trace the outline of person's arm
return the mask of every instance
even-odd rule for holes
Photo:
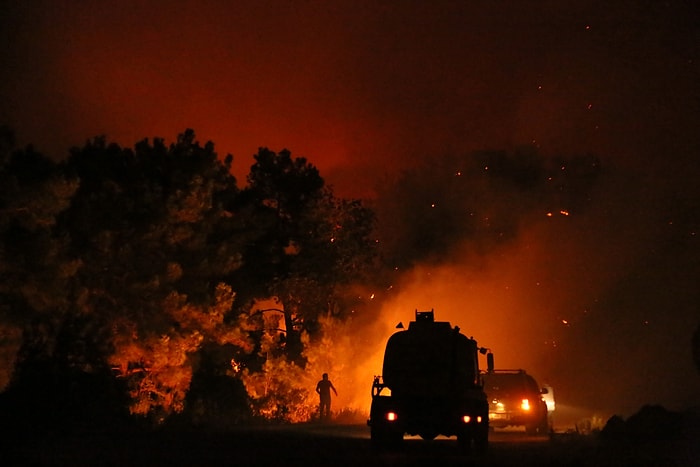
[[[333,391],[337,397],[338,394],[335,388],[331,382],[330,385],[330,386]]]

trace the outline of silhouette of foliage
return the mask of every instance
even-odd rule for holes
[[[26,329],[59,330],[63,316],[67,313],[69,300],[66,288],[78,265],[65,255],[66,237],[54,234],[58,215],[68,207],[71,198],[77,187],[77,182],[63,176],[52,161],[28,147],[24,150],[14,150],[12,133],[8,130],[2,133],[0,161],[0,288],[0,389],[8,385],[16,365],[16,360],[24,341],[25,347],[24,352],[51,355],[57,343],[57,334],[34,336],[35,349],[29,350]]]
[[[237,193],[236,181],[230,174],[231,158],[221,163],[210,142],[201,147],[190,129],[168,147],[162,139],[140,141],[133,150],[106,143],[104,138],[96,138],[81,149],[74,149],[66,163],[66,171],[77,176],[82,182],[70,208],[63,217],[61,226],[72,240],[71,252],[82,264],[74,289],[79,314],[101,317],[108,330],[106,359],[117,376],[125,379],[132,399],[131,412],[159,419],[182,410],[193,372],[191,358],[205,341],[238,345],[242,349],[252,349],[237,320],[225,321],[236,294],[222,279],[240,265],[240,245],[235,237],[221,235],[231,228],[232,215],[227,206]]]
[[[300,336],[318,334],[317,317],[330,312],[342,316],[343,286],[366,277],[375,259],[372,240],[373,214],[358,201],[336,199],[315,168],[303,158],[292,159],[288,150],[277,154],[261,148],[248,179],[250,185],[241,191],[230,172],[232,157],[219,158],[212,143],[200,144],[188,129],[168,146],[162,139],[144,140],[126,149],[99,136],[70,151],[70,157],[57,165],[32,149],[14,152],[12,132],[0,132],[0,213],[1,256],[0,315],[3,382],[11,394],[30,394],[22,404],[37,396],[75,409],[74,403],[60,395],[77,384],[87,391],[96,384],[108,384],[110,394],[122,394],[101,401],[158,423],[180,411],[193,422],[221,417],[222,409],[238,421],[249,418],[248,406],[264,402],[249,399],[240,380],[244,369],[249,375],[265,367],[268,356],[279,355],[283,360],[269,360],[267,367],[295,366],[303,360],[304,343]],[[250,308],[253,302],[273,298],[281,302],[287,321],[287,335],[272,341]],[[291,394],[272,395],[269,404]],[[39,387],[57,396],[47,399]],[[262,378],[276,378],[273,371]],[[259,365],[244,365],[257,359]]]
[[[245,253],[244,266],[235,273],[232,283],[256,282],[248,289],[249,295],[241,299],[241,307],[250,306],[252,298],[273,297],[279,302],[285,317],[285,345],[289,357],[303,366],[301,332],[316,333],[318,316],[334,311],[342,293],[339,286],[366,278],[368,272],[375,266],[376,248],[372,238],[375,220],[372,212],[357,200],[340,200],[326,187],[317,169],[303,158],[293,158],[288,150],[275,153],[262,147],[256,156],[248,178],[249,185],[242,191],[238,210],[248,212],[256,225],[266,226],[251,241]]]

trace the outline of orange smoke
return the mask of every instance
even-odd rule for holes
[[[337,326],[329,321],[325,327],[327,344],[308,347],[307,355],[317,355],[309,369],[316,377],[327,371],[339,391],[333,410],[347,409],[368,411],[371,400],[370,390],[373,376],[381,374],[384,346],[400,321],[405,325],[414,318],[415,310],[435,310],[435,320],[448,322],[460,328],[462,333],[477,340],[479,346],[488,348],[495,354],[496,368],[523,368],[535,376],[540,383],[556,384],[558,375],[552,374],[554,361],[561,358],[558,342],[586,311],[586,306],[610,277],[601,258],[580,254],[589,246],[577,239],[568,240],[570,233],[580,228],[570,216],[555,227],[550,219],[522,230],[519,240],[486,257],[471,253],[465,248],[454,253],[452,262],[441,265],[419,266],[405,273],[391,290],[399,292],[384,298],[384,304],[376,320],[364,326],[353,326],[352,322]],[[486,365],[485,358],[480,363],[483,370]]]

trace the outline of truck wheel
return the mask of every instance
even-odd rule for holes
[[[487,452],[488,448],[488,428],[481,430],[475,435],[474,441],[474,445],[475,451],[479,454],[483,454]]]
[[[386,438],[385,431],[372,425],[370,435],[371,443],[373,448],[378,450],[382,450],[386,448],[387,441]]]
[[[465,430],[457,435],[457,442],[459,450],[462,454],[468,454],[471,452],[472,444],[472,435]]]
[[[531,424],[526,425],[526,433],[531,436],[540,435],[546,435],[549,430],[549,424],[547,418],[544,418],[538,422]]]
[[[370,435],[373,448],[380,450],[394,449],[400,446],[403,440],[403,433],[393,430],[372,426]]]

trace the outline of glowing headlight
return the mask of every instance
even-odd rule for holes
[[[471,417],[469,415],[465,415],[464,417],[463,415],[463,422],[466,423],[470,423],[471,421]]]
[[[521,409],[525,411],[529,411],[530,409],[530,404],[528,399],[522,399],[521,404]]]
[[[396,421],[397,419],[397,414],[394,412],[390,412],[386,413],[386,420],[391,421]]]

